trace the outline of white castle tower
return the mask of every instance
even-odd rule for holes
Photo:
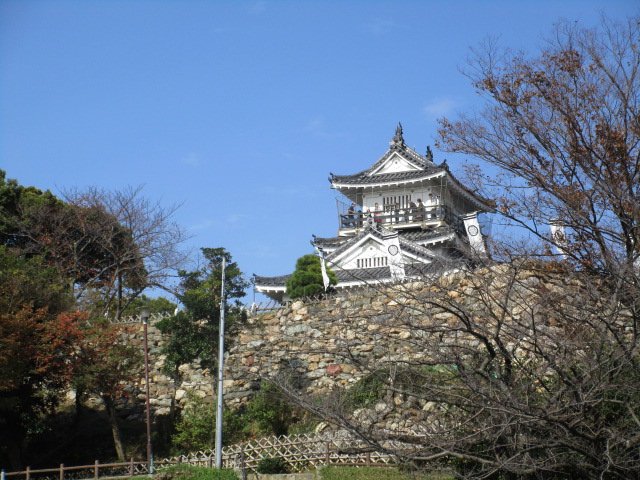
[[[491,202],[475,194],[463,186],[448,169],[446,161],[436,166],[429,146],[424,157],[405,145],[402,128],[399,124],[388,149],[379,160],[367,169],[352,175],[330,175],[331,187],[341,193],[338,203],[338,236],[329,238],[314,237],[312,244],[324,253],[327,264],[338,276],[337,290],[371,283],[392,282],[409,278],[418,278],[458,266],[478,256],[486,256],[485,241],[478,220],[478,214],[493,211]],[[287,275],[275,277],[256,276],[254,280],[257,291],[279,301],[285,300]]]

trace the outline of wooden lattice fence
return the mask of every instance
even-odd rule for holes
[[[128,316],[117,319],[114,318],[110,320],[111,323],[120,324],[142,324],[143,322],[142,315],[138,314]],[[150,313],[148,321],[150,323],[154,323],[161,320],[170,317],[174,314],[168,313],[157,312],[159,313]]]
[[[247,471],[255,472],[260,461],[265,458],[283,458],[293,472],[302,472],[326,465],[365,466],[383,466],[395,463],[395,459],[391,455],[375,451],[364,443],[347,436],[335,436],[320,434],[301,434],[289,436],[268,437],[223,447],[222,463],[225,468],[243,469]],[[61,465],[57,468],[32,470],[28,468],[24,471],[14,472],[2,472],[2,480],[71,480],[82,479],[141,475],[149,473],[147,462],[130,460],[130,462],[111,464],[100,464],[96,461],[94,465],[74,466]],[[155,464],[156,468],[184,463],[192,465],[212,467],[215,463],[215,454],[213,450],[206,450],[157,460]]]
[[[223,448],[222,457],[223,466],[227,468],[243,468],[255,472],[259,463],[262,459],[279,457],[285,460],[293,472],[300,472],[326,465],[374,466],[378,465],[382,466],[395,463],[395,459],[390,455],[375,451],[362,442],[358,442],[349,437],[340,437],[318,434],[301,434],[292,436],[266,437],[236,444]],[[187,463],[194,465],[211,465],[214,461],[215,456],[213,450],[206,450],[161,460],[158,465],[166,464]]]

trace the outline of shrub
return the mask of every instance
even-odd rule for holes
[[[208,401],[189,392],[187,403],[175,428],[176,432],[172,437],[173,448],[181,452],[200,450],[212,447],[212,439],[214,434],[215,416],[212,404]],[[226,445],[234,443],[243,439],[243,432],[246,427],[242,417],[238,413],[225,409],[223,413],[223,443]]]
[[[289,465],[287,463],[282,457],[275,457],[271,458],[264,458],[258,463],[257,468],[257,473],[268,474],[276,474],[289,473],[290,471]]]
[[[346,395],[347,405],[353,410],[370,406],[382,398],[384,395],[386,384],[386,372],[378,371],[364,377],[357,382],[347,391]]]
[[[313,416],[308,412],[303,412],[302,416],[296,422],[289,425],[287,434],[290,435],[313,433],[320,422],[318,418]]]
[[[270,383],[262,383],[259,391],[251,400],[248,404],[245,415],[245,419],[250,424],[246,427],[255,434],[268,435],[283,435],[287,434],[289,425],[293,423],[296,419],[292,408],[283,396],[279,389],[274,385]]]

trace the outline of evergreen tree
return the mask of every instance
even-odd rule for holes
[[[312,254],[308,254],[301,257],[297,260],[295,270],[287,282],[286,286],[288,296],[293,299],[312,296],[321,294],[325,292],[321,269],[320,257]],[[337,278],[335,274],[331,269],[327,268],[327,274],[330,280],[330,285],[337,285]]]
[[[203,248],[202,252],[206,263],[204,267],[189,272],[185,271],[178,272],[181,279],[178,298],[184,309],[173,316],[158,322],[157,326],[168,337],[164,349],[166,355],[165,370],[175,378],[178,378],[178,366],[200,359],[203,368],[214,370],[217,365],[218,338],[220,314],[222,259],[226,260],[225,281],[225,296],[227,300],[225,315],[225,331],[232,334],[245,317],[239,299],[245,296],[248,283],[243,277],[237,263],[232,261],[231,254],[223,248]]]

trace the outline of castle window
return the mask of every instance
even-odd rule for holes
[[[356,266],[358,269],[375,268],[388,266],[388,259],[385,255],[384,257],[373,257],[361,259],[356,259]]]
[[[383,197],[383,211],[392,211],[398,209],[404,209],[408,208],[411,202],[411,194],[406,195],[400,195]]]

